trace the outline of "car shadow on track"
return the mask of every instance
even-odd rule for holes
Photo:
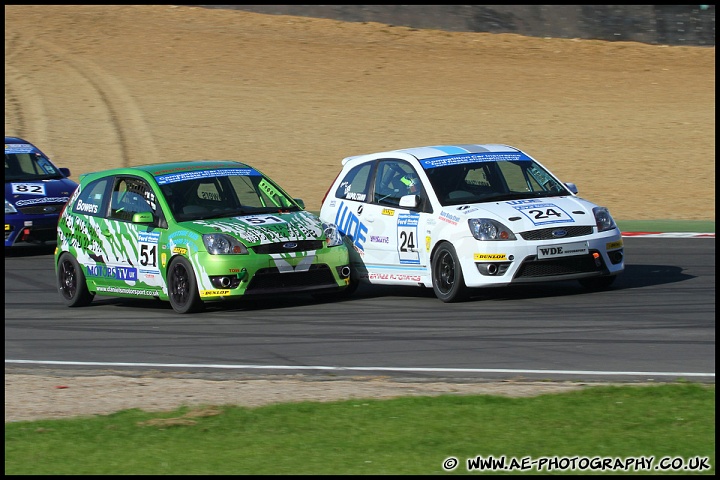
[[[55,244],[37,245],[26,245],[10,247],[5,247],[5,257],[25,257],[34,256],[53,255],[55,248]]]
[[[276,310],[326,304],[347,303],[371,300],[375,298],[397,297],[399,299],[427,299],[436,300],[433,290],[429,288],[410,286],[395,286],[362,284],[351,297],[334,300],[319,300],[308,294],[296,294],[248,297],[237,300],[210,302],[205,303],[205,312],[251,311],[260,310]],[[475,289],[466,301],[505,301],[544,298],[557,298],[580,295],[586,295],[590,292],[573,279],[549,283],[516,285],[505,287]],[[686,281],[695,277],[684,273],[682,268],[676,266],[658,265],[629,265],[612,286],[603,291],[610,293],[616,291],[621,292],[625,290]],[[166,310],[170,315],[174,313],[169,303],[159,300],[96,296],[91,306],[110,306],[151,310]]]

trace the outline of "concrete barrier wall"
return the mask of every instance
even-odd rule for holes
[[[538,6],[524,5],[200,5],[206,8],[235,9],[260,13],[314,17],[356,22],[372,22],[426,29],[497,33],[513,33],[521,35],[540,37],[595,39],[611,41],[631,41],[654,44],[697,46],[715,46],[715,5],[542,5]]]

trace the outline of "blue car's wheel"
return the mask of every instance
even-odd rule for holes
[[[58,289],[65,304],[70,307],[77,307],[89,305],[95,296],[88,290],[85,277],[77,261],[72,254],[65,252],[60,256],[58,264],[57,275]]]
[[[179,313],[191,313],[199,311],[204,306],[199,294],[193,268],[189,261],[183,257],[176,257],[171,263],[168,270],[167,280],[169,300],[173,309]]]

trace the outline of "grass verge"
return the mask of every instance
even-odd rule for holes
[[[715,473],[715,385],[676,383],[653,386],[598,386],[567,393],[518,398],[485,395],[425,397],[406,397],[389,400],[352,400],[332,402],[300,402],[253,408],[233,406],[212,406],[155,413],[135,409],[96,417],[5,423],[5,475],[114,474],[443,474],[443,464],[450,456],[459,460],[452,473],[468,473],[470,463],[478,457],[535,462],[533,470],[515,469],[513,473],[534,473],[541,458],[547,459],[542,473],[565,472],[591,473],[584,469],[559,469],[573,458],[576,465],[594,460],[599,473]],[[638,457],[654,458],[645,471],[631,461]],[[657,470],[663,460],[682,469]],[[710,466],[701,472],[695,467],[683,471],[682,467]],[[547,469],[552,459],[557,459],[553,471]],[[625,472],[616,469],[621,465],[629,466]]]

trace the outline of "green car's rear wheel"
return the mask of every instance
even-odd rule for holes
[[[60,256],[58,263],[57,276],[58,289],[65,304],[70,307],[88,306],[92,301],[95,296],[88,290],[85,277],[80,266],[72,254],[65,252]]]

